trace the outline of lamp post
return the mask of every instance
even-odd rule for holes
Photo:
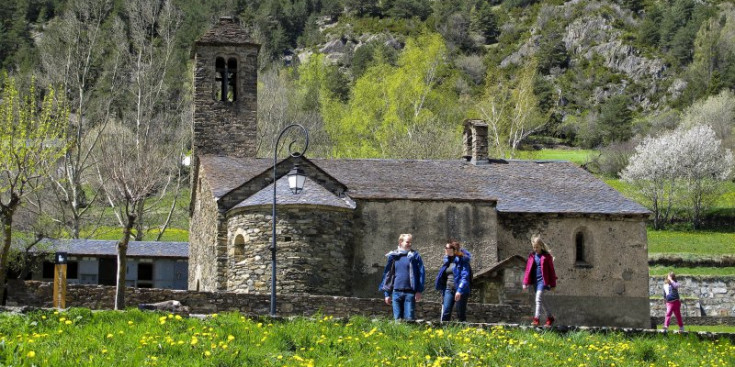
[[[271,258],[272,272],[270,310],[270,316],[275,318],[276,314],[276,253],[277,249],[276,244],[276,182],[277,178],[276,167],[280,140],[284,133],[292,128],[300,128],[305,137],[305,144],[302,152],[292,151],[295,140],[288,144],[289,156],[296,158],[304,155],[308,147],[309,137],[307,129],[301,125],[297,124],[292,124],[283,128],[277,138],[274,147],[273,176],[273,193],[272,216],[272,243],[270,249],[272,254]],[[290,189],[293,194],[298,194],[303,190],[305,179],[304,171],[296,163],[287,175]]]

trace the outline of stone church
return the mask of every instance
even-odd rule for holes
[[[381,298],[378,288],[387,252],[397,247],[399,233],[414,233],[414,248],[421,253],[427,270],[425,299],[433,300],[433,283],[447,238],[458,238],[473,255],[473,266],[477,280],[498,278],[509,263],[521,267],[531,250],[530,237],[541,233],[555,257],[558,287],[548,298],[559,321],[567,324],[642,327],[650,326],[649,306],[646,222],[650,211],[625,197],[589,173],[569,162],[504,160],[488,158],[487,126],[479,120],[465,121],[463,156],[453,160],[339,159],[285,158],[277,163],[277,194],[278,292]],[[190,216],[189,290],[270,294],[270,260],[273,160],[255,158],[257,123],[257,60],[259,47],[233,19],[223,18],[196,42],[192,54],[194,65],[194,111],[192,192]],[[302,194],[291,194],[285,175],[297,163],[308,176]],[[496,282],[505,294],[521,294],[518,271]],[[513,302],[513,297],[484,297],[474,299],[486,302]],[[475,288],[482,291],[484,282],[477,281]]]

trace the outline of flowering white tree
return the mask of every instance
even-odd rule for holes
[[[670,133],[657,138],[651,137],[646,137],[641,144],[636,147],[636,152],[630,157],[628,166],[621,173],[621,178],[625,181],[633,184],[647,202],[647,206],[653,211],[653,224],[655,229],[660,229],[668,219],[671,211],[675,188],[675,179],[676,175],[675,160],[670,158],[675,155],[674,148],[674,134]]]
[[[717,138],[714,130],[708,125],[697,125],[690,129],[678,131],[676,163],[679,177],[685,187],[684,198],[689,207],[691,218],[695,228],[701,225],[701,218],[704,208],[712,203],[721,192],[723,182],[729,178],[733,165],[733,156],[730,150],[721,148],[721,140]]]
[[[627,167],[622,171],[621,176],[625,181],[634,184],[649,202],[654,214],[654,228],[659,229],[668,220],[673,202],[680,201],[687,206],[694,227],[701,225],[701,217],[704,210],[719,194],[723,183],[732,173],[733,157],[731,150],[724,149],[711,126],[699,124],[689,128],[682,128],[655,138],[649,136],[638,146]]]

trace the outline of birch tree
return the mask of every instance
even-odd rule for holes
[[[65,135],[68,113],[63,95],[58,96],[53,88],[46,90],[42,101],[37,100],[38,91],[35,86],[35,81],[31,81],[28,93],[19,92],[14,78],[2,75],[0,98],[0,219],[2,225],[2,247],[0,251],[0,300],[4,295],[12,235],[13,221],[18,209],[33,189],[33,183],[39,180],[46,170],[50,169],[65,151]]]
[[[183,125],[186,120],[183,107],[186,102],[166,78],[174,72],[175,35],[181,23],[181,14],[170,1],[156,2],[138,0],[125,3],[125,15],[129,22],[126,32],[116,32],[117,53],[125,60],[125,76],[128,80],[121,95],[122,100],[119,123],[109,127],[102,135],[96,160],[99,183],[103,190],[109,205],[114,211],[123,233],[117,245],[117,273],[115,309],[125,308],[126,265],[128,244],[131,239],[141,239],[146,230],[143,225],[144,216],[148,215],[168,190],[178,189],[183,181],[179,167],[183,154],[185,137]]]
[[[497,157],[513,158],[521,143],[530,135],[542,129],[545,125],[551,110],[544,115],[539,112],[538,101],[533,90],[533,81],[536,76],[537,62],[534,58],[524,66],[518,74],[512,78],[507,78],[498,70],[488,72],[485,97],[478,103],[478,109],[483,119],[488,123],[489,131],[489,146],[494,150]]]
[[[119,74],[120,60],[115,56],[104,59],[108,35],[104,28],[104,23],[110,16],[112,9],[112,0],[70,0],[63,14],[50,22],[39,43],[39,50],[44,79],[68,92],[66,97],[70,100],[71,118],[67,140],[68,150],[62,158],[61,170],[49,170],[46,177],[53,183],[47,187],[54,193],[48,197],[53,199],[45,205],[34,204],[35,209],[50,217],[58,224],[66,227],[71,237],[78,239],[91,205],[97,200],[97,192],[85,193],[84,187],[92,172],[92,152],[110,116],[110,108],[115,95]]]

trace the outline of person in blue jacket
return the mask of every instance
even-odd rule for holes
[[[386,254],[387,262],[383,275],[379,290],[384,292],[385,300],[386,304],[391,305],[392,303],[394,319],[400,319],[411,320],[415,319],[415,304],[420,301],[424,286],[425,271],[422,259],[418,252],[411,249],[413,235],[409,234],[401,234],[399,237],[399,244],[397,249]]]
[[[441,322],[450,321],[452,311],[455,305],[457,309],[457,319],[462,322],[466,321],[467,302],[470,295],[472,271],[470,263],[471,255],[467,250],[463,249],[458,241],[454,240],[449,240],[445,247],[445,254],[435,282],[435,288],[442,293],[442,303]]]

